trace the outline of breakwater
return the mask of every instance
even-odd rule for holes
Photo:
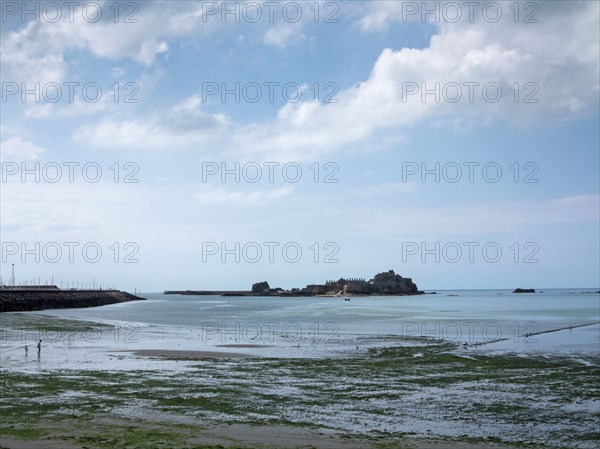
[[[167,290],[162,294],[169,295],[186,295],[209,296],[251,296],[253,292],[249,291],[205,291],[187,290],[183,291],[173,290]]]
[[[0,312],[29,311],[34,311],[47,309],[80,308],[93,307],[138,300],[144,300],[146,299],[123,291],[115,290],[69,290],[49,289],[0,289]]]

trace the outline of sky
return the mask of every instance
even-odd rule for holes
[[[292,288],[342,277],[367,277],[392,269],[425,290],[444,289],[598,287],[600,283],[599,87],[600,3],[594,1],[452,2],[373,1],[221,2],[184,1],[2,2],[0,55],[2,86],[0,133],[2,167],[1,204],[2,283],[10,284],[13,263],[16,284],[51,283],[64,287],[110,286],[146,292],[185,289],[249,289],[254,282],[267,280],[272,287]]]

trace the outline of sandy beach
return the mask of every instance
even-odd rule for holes
[[[177,322],[189,319],[191,326],[137,322],[130,319],[145,312],[147,317],[167,316],[159,307],[168,307],[171,313],[190,299],[165,303],[149,300],[142,312],[137,304],[71,311],[2,314],[0,375],[2,380],[0,447],[8,449],[104,449],[122,447],[151,449],[224,448],[251,448],[496,449],[593,449],[599,436],[594,430],[599,417],[597,352],[587,344],[595,340],[599,326],[586,319],[588,308],[576,309],[571,301],[568,312],[575,317],[563,324],[554,320],[519,327],[517,331],[532,334],[521,340],[507,334],[490,333],[485,344],[469,346],[480,338],[464,341],[415,335],[415,320],[399,326],[394,316],[394,327],[381,322],[382,314],[404,314],[409,302],[396,303],[386,299],[356,299],[340,308],[336,299],[323,299],[313,307],[321,314],[326,309],[329,322],[281,321],[276,315],[297,313],[298,302],[281,300],[278,308],[244,298],[237,300],[247,322],[235,316],[205,323],[186,312],[175,316]],[[349,333],[350,326],[330,325],[337,318],[339,323],[348,316],[349,307],[355,308],[361,332]],[[461,299],[431,298],[428,307],[447,311],[451,302],[461,308]],[[361,301],[377,304],[369,330]],[[469,307],[461,323],[485,326]],[[511,333],[514,320],[486,324]],[[422,327],[426,330],[444,329],[446,324],[432,319]],[[203,302],[221,314],[228,301]],[[409,336],[385,331],[404,328]],[[597,296],[581,303],[594,307]],[[132,321],[110,321],[111,314]],[[43,340],[40,354],[34,349],[39,339]],[[491,300],[481,308],[497,307]],[[73,313],[93,319],[74,319]],[[563,344],[569,351],[554,351]]]

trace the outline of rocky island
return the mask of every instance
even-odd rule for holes
[[[180,291],[165,291],[163,294],[199,295],[242,296],[260,296],[293,297],[332,296],[398,296],[423,294],[413,282],[411,278],[405,278],[391,270],[378,274],[368,281],[363,278],[343,278],[327,281],[323,284],[310,284],[303,288],[294,288],[290,290],[285,290],[281,288],[271,288],[267,281],[255,283],[250,291],[196,291],[192,290]]]
[[[28,286],[18,287],[3,286],[0,290],[0,312],[29,311],[34,311],[48,309],[77,308],[94,307],[118,303],[146,299],[123,291],[115,290],[81,290],[77,289],[63,290],[53,286]]]

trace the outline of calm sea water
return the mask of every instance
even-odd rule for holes
[[[533,294],[513,294],[508,290],[478,290],[440,291],[436,294],[408,297],[375,297],[353,298],[349,301],[339,298],[271,298],[162,295],[158,293],[141,295],[149,300],[94,308],[40,311],[35,314],[119,324],[123,334],[113,340],[120,343],[127,339],[135,344],[135,349],[233,350],[271,356],[316,356],[357,349],[397,344],[414,344],[413,337],[425,337],[446,340],[468,345],[468,350],[587,354],[600,352],[600,296],[595,288],[562,290],[550,289]],[[563,329],[555,332],[538,333]]]

